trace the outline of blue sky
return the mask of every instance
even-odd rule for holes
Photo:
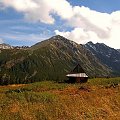
[[[73,4],[75,6],[76,5],[85,6],[97,11],[101,12],[105,12],[110,13],[117,10],[120,10],[120,0],[70,0],[71,4]]]
[[[21,0],[19,7],[19,9],[16,2],[16,1],[20,2],[20,0],[11,0],[11,3],[9,2],[10,0],[1,0],[0,3],[0,41],[13,45],[18,45],[23,46],[21,45],[26,45],[30,46],[34,44],[50,37],[56,34],[59,34],[72,40],[76,42],[84,44],[85,43],[89,41],[89,40],[95,42],[103,42],[108,45],[115,48],[120,48],[119,43],[119,45],[114,43],[114,38],[118,44],[119,42],[117,38],[117,41],[115,36],[119,34],[118,32],[119,28],[116,26],[120,25],[120,0],[68,0],[70,1],[64,0],[56,0],[58,1],[63,1],[59,3],[58,4],[54,2],[55,0],[51,0],[52,4],[58,5],[59,9],[55,7],[52,5],[48,5],[50,1],[46,0],[40,0],[43,1],[48,1],[44,4],[40,2],[39,1],[36,8],[35,0]],[[41,4],[46,7],[49,11],[45,11],[45,10],[41,8]],[[99,18],[101,15],[103,21],[96,19],[97,15]],[[76,6],[80,7],[79,8],[75,10],[78,12],[73,12],[74,7],[75,7],[78,8]],[[70,10],[74,13],[72,14],[66,12]],[[107,23],[111,23],[105,26],[104,24],[104,20],[106,24]],[[50,16],[51,15],[54,20],[51,19]],[[95,21],[94,21],[93,17],[95,17]],[[95,16],[92,16],[92,12],[93,14]],[[50,11],[54,11],[53,13]],[[115,12],[115,14],[111,13]],[[113,21],[115,22],[117,23],[113,23]],[[62,12],[64,11],[65,13]],[[88,15],[91,14],[90,16]],[[115,24],[118,23],[117,25]],[[118,38],[120,37],[119,35]]]

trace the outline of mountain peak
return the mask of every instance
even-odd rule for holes
[[[68,46],[73,48],[74,47],[72,46],[77,47],[81,46],[77,43],[64,37],[60,35],[55,35],[57,36],[54,36],[46,40],[44,40],[32,46],[31,47],[30,49],[34,50],[40,48],[40,47],[44,47],[50,45],[54,45],[54,44],[58,46],[65,45],[63,46]]]
[[[52,36],[55,37],[64,37],[60,35],[54,35],[56,36]]]
[[[99,50],[100,47],[102,50],[105,49],[109,50],[110,49],[114,49],[115,51],[115,49],[110,47],[103,43],[98,43],[98,42],[94,44],[94,43],[90,41],[91,42],[86,43],[85,46],[88,47],[89,47],[95,50]]]
[[[85,43],[89,45],[93,45],[95,44],[91,41],[90,41],[87,43]]]
[[[68,40],[68,39],[60,35],[57,35],[52,37],[49,39],[56,40]]]
[[[120,54],[119,50],[117,50],[108,46],[103,43],[98,43],[94,44],[88,43],[86,44],[85,45],[85,46],[88,50],[92,52],[93,56],[94,54],[95,56],[96,57],[104,64],[108,66],[108,67],[116,72],[116,75],[120,75],[120,73],[117,71],[120,71],[119,65],[120,63]]]

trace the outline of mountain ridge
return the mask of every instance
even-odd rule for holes
[[[83,67],[86,72],[90,77],[93,77],[98,76],[96,77],[108,76],[110,75],[112,71],[105,65],[100,62],[95,56],[93,56],[91,52],[86,49],[83,45],[80,45],[63,37],[59,36],[55,36],[50,38],[49,39],[36,44],[26,49],[19,49],[3,50],[0,54],[0,71],[1,69],[0,76],[1,84],[26,83],[40,81],[46,80],[63,81],[66,79],[66,74],[72,70],[78,63]]]
[[[0,49],[13,49],[14,47],[8,44],[2,43],[4,44],[0,44]]]
[[[120,52],[117,50],[106,45],[102,43],[97,43],[95,44],[91,42],[87,42],[89,43],[85,44],[85,46],[88,50],[92,52],[92,54],[96,56],[102,63],[106,65],[111,69],[116,72],[116,74],[120,75],[119,70],[120,72],[120,67],[119,69],[120,63]]]
[[[120,52],[120,49],[118,49],[116,50]]]

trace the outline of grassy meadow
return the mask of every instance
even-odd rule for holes
[[[75,84],[57,83],[49,81],[38,82],[30,84],[20,84],[16,85],[0,86],[0,120],[120,120],[120,78],[96,78],[94,79],[89,79],[88,83],[80,84]]]

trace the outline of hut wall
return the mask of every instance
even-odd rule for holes
[[[86,77],[69,77],[69,83],[83,83],[87,82],[88,78]]]

